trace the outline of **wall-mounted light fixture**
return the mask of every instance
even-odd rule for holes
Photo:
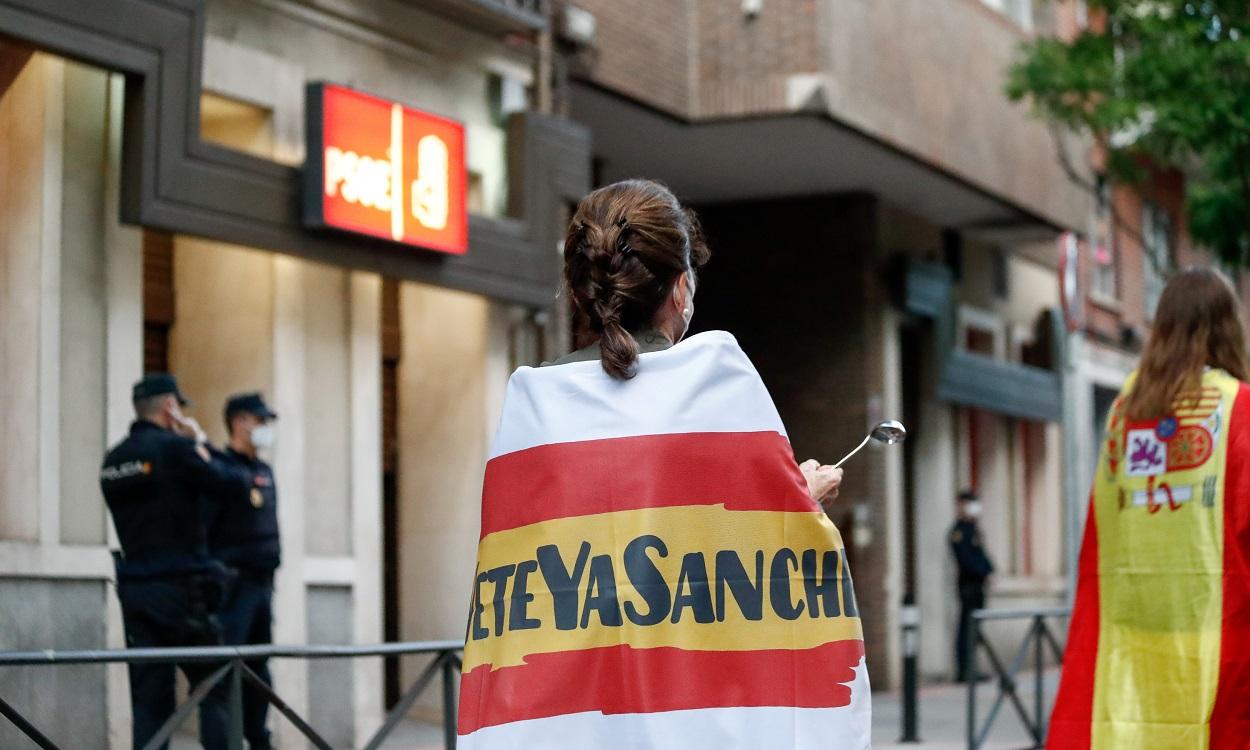
[[[571,4],[564,4],[560,11],[558,19],[558,34],[565,41],[579,47],[588,47],[592,45],[595,39],[597,28],[597,20],[594,14],[587,10]]]

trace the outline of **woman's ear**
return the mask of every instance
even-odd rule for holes
[[[688,273],[682,273],[674,284],[671,298],[675,309],[679,312],[683,311],[689,304],[691,291],[689,282],[690,276]]]

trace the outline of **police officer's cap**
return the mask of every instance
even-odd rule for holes
[[[189,400],[180,391],[176,378],[172,375],[167,373],[148,373],[132,386],[132,401],[138,401],[160,395],[174,394],[181,406],[186,406],[190,404]]]
[[[265,403],[260,393],[256,392],[235,394],[228,399],[225,408],[225,417],[228,424],[233,416],[240,413],[250,413],[262,419],[273,419],[278,416]]]

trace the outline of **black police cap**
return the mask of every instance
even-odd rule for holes
[[[249,413],[264,419],[273,419],[278,416],[265,403],[260,393],[256,392],[234,394],[227,400],[225,408],[225,415],[227,422],[234,415],[240,413]]]
[[[171,394],[175,395],[180,405],[185,406],[190,404],[189,400],[180,391],[176,378],[172,375],[167,373],[148,373],[132,386],[132,402],[160,395]]]

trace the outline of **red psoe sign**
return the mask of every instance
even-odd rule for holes
[[[304,223],[368,235],[441,252],[463,254],[468,249],[464,133],[462,124],[336,85],[316,83],[307,86],[307,153],[304,190]]]

